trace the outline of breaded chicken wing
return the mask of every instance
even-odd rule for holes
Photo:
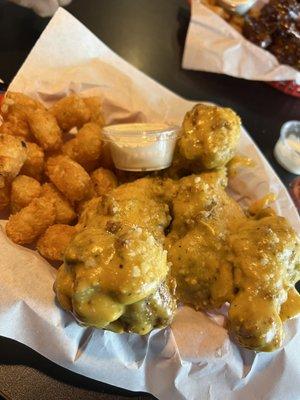
[[[167,238],[168,259],[172,264],[172,274],[177,280],[177,294],[180,301],[197,309],[206,310],[217,309],[227,302],[230,303],[229,318],[229,331],[243,347],[261,351],[273,351],[281,345],[283,334],[282,322],[300,313],[300,297],[293,287],[300,278],[300,249],[297,235],[284,218],[278,216],[269,208],[260,209],[257,202],[256,206],[251,208],[248,218],[236,202],[227,195],[222,186],[222,180],[218,180],[214,174],[205,173],[197,176],[189,176],[178,181],[178,190],[173,202],[173,219],[170,232]]]
[[[130,226],[120,223],[118,229],[111,232],[109,224],[108,229],[100,228],[87,228],[75,236],[68,247],[65,254],[65,261],[59,272],[55,285],[55,291],[62,306],[72,311],[83,324],[103,328],[116,321],[122,316],[126,315],[127,307],[143,300],[155,293],[160,285],[166,278],[168,271],[167,255],[163,247],[153,236],[150,232],[137,226]],[[130,325],[127,320],[124,324],[124,330],[137,332],[140,328],[134,324]]]
[[[168,206],[160,199],[162,193],[158,183],[151,179],[143,179],[132,183],[123,185],[111,191],[109,196],[91,200],[84,208],[78,226],[81,232],[76,235],[65,252],[64,263],[60,269],[55,285],[58,300],[64,308],[72,311],[83,324],[120,332],[124,331],[145,334],[155,327],[160,327],[170,323],[176,306],[166,282],[169,271],[169,265],[167,261],[167,253],[163,246],[163,231],[169,222]]]
[[[230,236],[229,243],[231,248],[230,259],[234,268],[234,285],[237,293],[230,305],[229,316],[229,329],[236,339],[242,346],[261,351],[268,351],[276,349],[281,345],[283,334],[282,322],[286,317],[295,315],[300,312],[300,296],[294,292],[294,285],[300,278],[300,243],[296,234],[284,218],[274,215],[255,220],[248,220],[237,228],[237,232]],[[280,310],[284,304],[286,312]]]
[[[241,125],[240,119],[234,111],[228,108],[224,108],[202,104],[198,104],[189,112],[185,116],[182,127],[182,135],[179,140],[179,153],[184,159],[197,165],[203,169],[209,169],[224,167],[234,155],[240,135]]]
[[[177,293],[181,301],[192,306],[196,309],[208,310],[218,308],[233,297],[233,283],[232,266],[227,260],[229,250],[226,241],[234,225],[246,219],[238,204],[226,194],[222,186],[222,180],[218,178],[218,174],[213,172],[185,177],[178,181],[178,191],[173,201],[173,219],[170,233],[167,238],[167,245],[169,260],[172,264],[172,273],[177,281]]]

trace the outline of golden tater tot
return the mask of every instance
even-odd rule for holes
[[[68,141],[64,144],[62,148],[62,152],[81,165],[88,171],[95,169],[99,163],[99,159],[101,155],[102,151],[101,128],[97,124],[93,123],[87,123],[79,130],[75,138]]]
[[[8,91],[6,94],[1,107],[1,111],[4,116],[12,111],[16,109],[31,109],[35,110],[40,109],[44,110],[45,108],[42,103],[38,101],[33,99],[22,93],[18,92],[12,92]]]
[[[40,197],[35,199],[27,206],[15,214],[10,216],[9,220],[6,225],[6,234],[14,243],[21,244],[30,244],[40,236],[48,227],[54,223],[55,217],[55,204],[44,197]]]
[[[10,198],[9,187],[6,185],[0,187],[0,211],[1,211],[5,210],[8,206],[10,202]]]
[[[55,223],[58,224],[68,224],[72,222],[76,218],[76,214],[73,208],[70,203],[65,197],[53,184],[49,183],[45,183],[42,188],[42,195],[50,199],[54,202],[56,210],[56,214]]]
[[[76,201],[80,201],[87,198],[91,195],[92,187],[92,183],[90,178],[88,174],[81,165],[71,159],[68,156],[60,155],[58,156],[49,158],[46,164],[46,174],[54,184],[71,202]]]
[[[25,142],[19,138],[10,135],[0,134],[0,174],[6,181],[10,181],[16,177],[27,158],[27,147]]]
[[[34,143],[26,142],[27,150],[27,158],[21,169],[20,173],[24,175],[26,175],[36,179],[40,181],[43,173],[44,167],[44,153],[42,149],[36,144]]]
[[[91,175],[92,182],[96,193],[99,196],[103,195],[107,193],[119,185],[118,184],[117,178],[113,172],[109,170],[102,168],[98,168],[100,169],[95,170]]]
[[[80,128],[86,123],[90,121],[91,115],[91,111],[87,106],[82,98],[76,95],[71,95],[61,99],[50,108],[50,112],[56,117],[58,124],[63,131],[69,131],[75,127]]]
[[[91,97],[83,98],[83,100],[86,105],[89,109],[91,113],[91,117],[90,121],[95,123],[101,127],[105,125],[105,121],[103,116],[101,110],[102,105],[101,98],[97,96],[93,96],[95,97]]]
[[[61,131],[54,116],[50,112],[42,110],[37,110],[28,114],[28,122],[31,129],[32,133],[39,144],[45,151],[53,151],[57,150],[61,147],[62,143],[62,136]]]
[[[28,140],[31,138],[31,134],[27,119],[28,112],[33,110],[40,109],[45,109],[43,105],[39,102],[21,93],[13,92],[7,92],[2,104],[1,109],[1,113],[3,117],[4,122],[0,128],[0,133],[11,134],[9,135],[18,136],[24,138]]]
[[[74,226],[65,225],[61,224],[57,224],[49,227],[45,232],[39,239],[37,243],[37,249],[42,256],[48,259],[55,261],[62,261],[63,259],[64,253],[73,236],[77,233],[77,228]]]
[[[33,199],[39,197],[41,193],[41,186],[39,182],[33,178],[23,175],[18,175],[13,181],[11,187],[11,210],[13,214],[19,211],[23,208],[30,204]]]
[[[31,138],[31,135],[29,127],[27,120],[24,119],[23,115],[23,113],[21,117],[20,114],[16,113],[9,115],[6,121],[4,121],[0,127],[0,133],[2,134],[6,134],[23,138],[27,140]]]

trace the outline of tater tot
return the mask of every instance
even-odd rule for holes
[[[100,169],[95,170],[91,175],[92,182],[96,193],[99,196],[103,195],[107,193],[119,185],[118,184],[117,178],[113,172],[109,170],[102,168],[98,168]]]
[[[10,196],[9,187],[5,185],[6,186],[0,186],[0,212],[6,209],[8,206],[10,202]]]
[[[0,134],[0,174],[6,181],[10,181],[17,176],[27,157],[27,147],[25,142],[19,138],[10,135]]]
[[[46,164],[46,174],[54,184],[71,202],[76,201],[80,201],[87,198],[91,195],[92,187],[92,183],[90,178],[88,174],[81,165],[71,159],[68,156],[60,155],[58,156],[49,158]]]
[[[27,206],[19,211],[18,213],[11,215],[6,225],[6,234],[14,243],[21,244],[29,244],[36,240],[48,227],[54,223],[55,217],[55,208],[54,204],[44,197],[40,197],[35,199]]]
[[[27,140],[31,139],[31,135],[28,123],[27,124],[27,119],[25,119],[23,114],[21,115],[17,113],[14,113],[9,115],[6,121],[4,121],[0,127],[0,134],[6,134],[23,138]]]
[[[43,151],[38,145],[34,143],[26,142],[27,148],[27,158],[21,169],[20,173],[34,178],[40,181],[43,173],[44,167],[44,153]]]
[[[41,147],[46,151],[53,151],[57,150],[61,147],[62,143],[62,136],[61,131],[54,116],[50,112],[43,110],[35,110],[34,112],[28,113],[28,122],[31,129],[33,135]]]
[[[33,199],[39,197],[41,193],[41,186],[39,182],[33,178],[23,175],[18,175],[13,181],[11,187],[11,210],[13,214],[19,211],[23,208],[30,204]]]
[[[64,144],[62,148],[62,152],[81,165],[88,171],[95,169],[99,163],[99,159],[101,156],[102,151],[101,128],[97,124],[93,123],[87,123],[79,130],[75,138],[68,141]]]
[[[5,120],[5,115],[8,114],[16,109],[21,110],[21,109],[25,110],[30,109],[36,110],[37,109],[45,109],[45,108],[42,103],[41,103],[22,93],[18,92],[12,92],[8,91],[6,94],[1,106],[1,112],[3,115]]]
[[[105,125],[105,121],[103,116],[101,106],[102,108],[102,103],[101,98],[97,96],[95,96],[91,97],[83,98],[83,100],[86,105],[89,109],[91,113],[91,116],[90,121],[95,123],[101,127]]]
[[[38,109],[45,109],[45,107],[39,102],[21,93],[15,92],[7,92],[2,104],[1,109],[1,113],[3,117],[4,122],[0,128],[0,133],[3,133],[21,137],[27,140],[30,140],[31,134],[27,119],[28,112]]]
[[[75,127],[80,128],[86,123],[90,121],[91,115],[91,111],[86,105],[82,98],[76,95],[71,95],[61,99],[50,108],[50,112],[56,117],[58,124],[62,130],[67,132]]]
[[[65,197],[53,184],[49,183],[45,183],[42,188],[42,195],[50,199],[54,202],[56,210],[56,214],[55,223],[58,224],[68,224],[72,222],[77,216],[73,208],[70,203]]]
[[[48,259],[55,261],[62,261],[63,259],[64,253],[73,236],[77,233],[77,228],[74,226],[65,225],[61,224],[57,224],[49,227],[45,232],[39,239],[37,243],[37,249],[42,256]]]

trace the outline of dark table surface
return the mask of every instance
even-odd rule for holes
[[[105,43],[126,60],[173,91],[191,100],[207,100],[231,107],[237,111],[242,118],[244,125],[263,152],[284,183],[288,186],[295,177],[282,169],[276,162],[273,156],[273,149],[279,134],[281,125],[288,120],[300,119],[300,100],[290,97],[263,83],[246,81],[215,74],[187,71],[180,68],[184,42],[189,20],[189,8],[184,0],[75,0],[67,9],[81,21]],[[2,391],[5,396],[14,400],[65,400],[69,399],[78,400],[100,399],[115,400],[134,398],[151,400],[152,396],[129,392],[100,383],[73,373],[57,366],[40,355],[20,344],[4,338],[0,338],[0,399]],[[0,0],[0,78],[8,85],[45,27],[49,19],[42,19],[30,11]]]

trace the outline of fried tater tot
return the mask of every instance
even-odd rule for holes
[[[0,127],[0,134],[6,134],[23,138],[27,140],[31,139],[31,135],[28,123],[27,124],[27,120],[24,119],[24,117],[17,113],[14,113],[9,115],[6,121],[4,121]]]
[[[1,109],[1,113],[3,117],[4,121],[0,128],[0,133],[3,133],[21,137],[27,140],[31,140],[31,134],[27,119],[28,112],[33,110],[40,109],[45,109],[45,107],[39,102],[21,93],[15,92],[7,92],[2,104]]]
[[[62,136],[61,131],[54,116],[50,112],[42,110],[37,110],[28,114],[28,122],[31,129],[32,133],[39,144],[45,151],[53,151],[57,150],[61,147],[62,143]]]
[[[117,178],[113,172],[107,169],[102,168],[98,168],[100,169],[95,170],[91,175],[92,182],[96,193],[99,196],[103,195],[107,193],[119,185],[118,184]]]
[[[40,197],[33,200],[29,205],[22,209],[17,213],[10,216],[9,220],[6,225],[6,234],[14,243],[21,244],[30,244],[40,236],[48,227],[54,223],[55,217],[55,204],[45,197]]]
[[[39,182],[33,178],[23,175],[18,175],[13,181],[11,187],[11,210],[13,214],[19,211],[23,208],[30,204],[33,199],[39,197],[41,193],[41,186]]]
[[[9,114],[11,112],[16,110],[17,109],[24,109],[22,110],[31,109],[36,110],[38,109],[45,110],[45,108],[42,103],[41,103],[22,93],[18,92],[12,92],[8,91],[6,94],[1,107],[1,112],[3,115],[5,120],[5,115]]]
[[[50,199],[54,202],[56,210],[56,214],[55,223],[58,224],[68,224],[72,222],[76,218],[76,214],[73,208],[70,203],[60,191],[51,183],[45,183],[42,188],[42,195]]]
[[[44,167],[44,153],[43,151],[36,143],[26,142],[27,148],[27,158],[21,169],[20,173],[31,177],[39,181],[40,181],[43,173]]]
[[[64,144],[62,148],[62,152],[81,165],[88,171],[95,169],[99,163],[99,159],[101,156],[102,151],[101,128],[97,124],[93,123],[87,123],[79,130],[75,138],[68,141]]]
[[[62,130],[67,132],[75,127],[80,128],[86,123],[90,121],[91,115],[91,111],[87,106],[82,98],[76,95],[71,95],[61,99],[50,108],[50,112],[56,117],[58,124]]]
[[[63,259],[64,253],[73,236],[77,233],[77,229],[75,226],[71,226],[62,224],[57,224],[49,227],[45,232],[39,239],[37,243],[37,249],[42,256],[48,259],[55,261],[62,261]]]
[[[10,135],[0,134],[0,174],[6,181],[10,181],[16,177],[27,158],[27,147],[25,142],[19,138]]]
[[[3,134],[10,135],[14,136],[14,134],[11,128],[9,123],[7,122],[2,122],[2,124],[0,126],[0,134]],[[1,124],[1,119],[0,122]]]
[[[0,186],[0,212],[6,209],[8,206],[10,202],[10,196],[9,187],[6,185],[2,185],[4,186]]]
[[[80,201],[87,198],[91,196],[92,188],[92,183],[90,178],[88,174],[81,165],[71,159],[68,156],[60,155],[58,156],[49,158],[46,164],[46,174],[54,184],[71,202],[76,201]]]
[[[103,116],[101,110],[102,105],[101,98],[97,96],[95,96],[91,97],[83,98],[83,100],[86,105],[89,109],[91,113],[91,117],[90,121],[95,123],[101,127],[105,125],[105,121]]]

